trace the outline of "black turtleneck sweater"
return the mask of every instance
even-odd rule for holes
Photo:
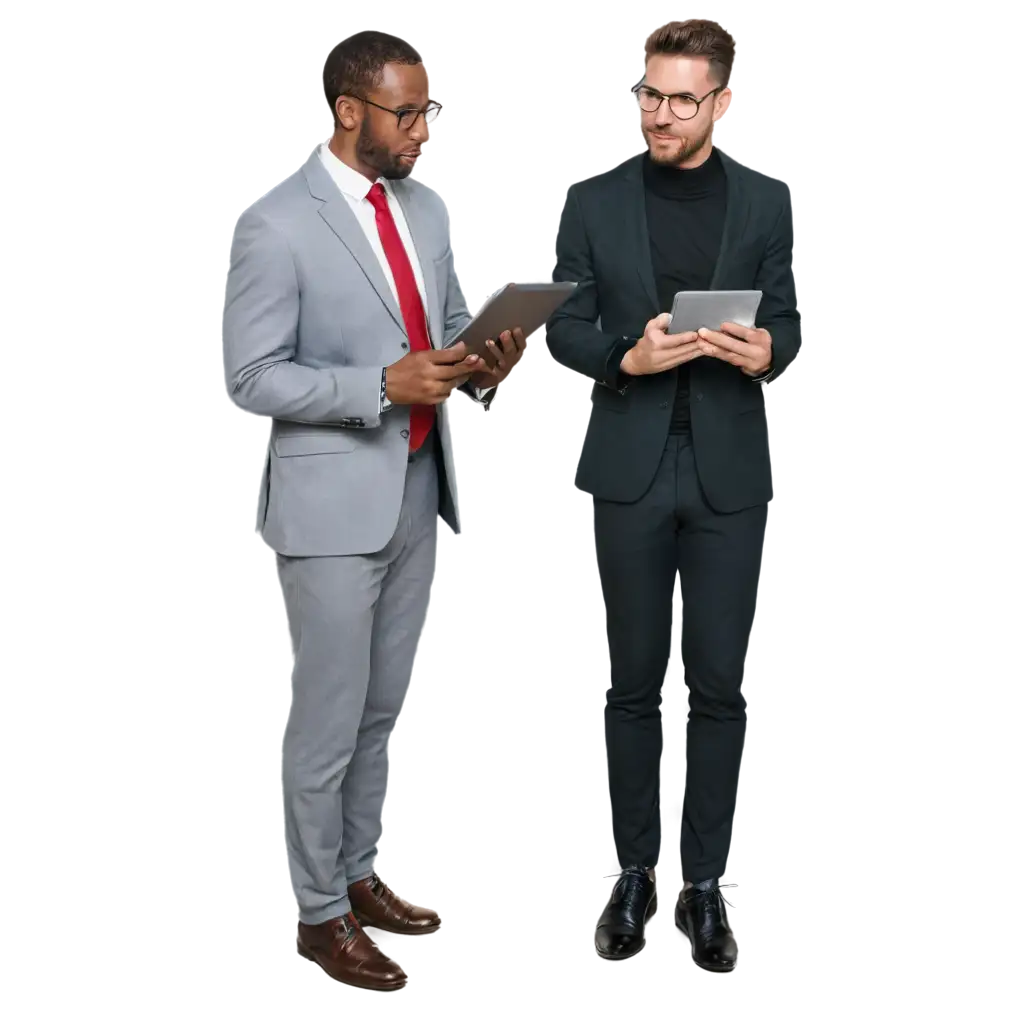
[[[713,149],[709,158],[697,168],[687,169],[659,166],[645,156],[643,170],[647,221],[654,275],[660,311],[669,312],[676,292],[684,290],[709,290],[719,252],[726,212],[726,176],[717,151]],[[689,396],[689,363],[678,367],[677,388],[670,433],[684,433],[690,430]]]

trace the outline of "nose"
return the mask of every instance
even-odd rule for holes
[[[669,104],[669,99],[664,97],[657,108],[653,113],[653,119],[656,127],[660,128],[670,126],[674,120]]]

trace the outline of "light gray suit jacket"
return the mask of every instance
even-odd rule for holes
[[[227,388],[234,403],[251,412],[273,418],[258,508],[257,528],[273,550],[288,556],[320,556],[371,553],[383,549],[395,530],[401,506],[408,460],[409,406],[395,406],[380,414],[381,370],[410,351],[401,311],[367,238],[315,150],[303,167],[244,212],[237,223],[232,246],[223,324],[223,350]],[[434,190],[407,178],[393,183],[423,271],[431,345],[440,346],[471,319],[455,273],[446,207]],[[457,534],[460,529],[453,457],[446,407],[437,406],[437,425],[445,458],[439,513]]]

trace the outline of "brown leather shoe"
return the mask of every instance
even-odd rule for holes
[[[396,990],[406,985],[407,977],[398,964],[387,957],[365,933],[352,913],[317,925],[309,925],[299,922],[297,948],[300,955],[318,964],[332,978],[343,983],[375,990]]]
[[[377,875],[373,875],[348,887],[348,893],[353,913],[361,924],[400,934],[426,934],[436,931],[442,923],[436,912],[413,905],[395,895]]]

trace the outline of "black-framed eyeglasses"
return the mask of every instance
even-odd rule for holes
[[[354,98],[372,106],[395,115],[397,119],[398,128],[403,131],[410,131],[422,114],[426,123],[430,123],[435,119],[442,108],[441,104],[431,101],[423,108],[402,108],[396,109],[383,106],[362,96],[350,94]]]
[[[631,89],[636,97],[641,109],[646,112],[654,112],[658,110],[663,102],[667,99],[669,103],[669,109],[676,118],[682,120],[689,120],[696,116],[702,103],[712,95],[722,90],[723,86],[716,87],[699,99],[688,93],[666,95],[648,86],[642,80]]]

